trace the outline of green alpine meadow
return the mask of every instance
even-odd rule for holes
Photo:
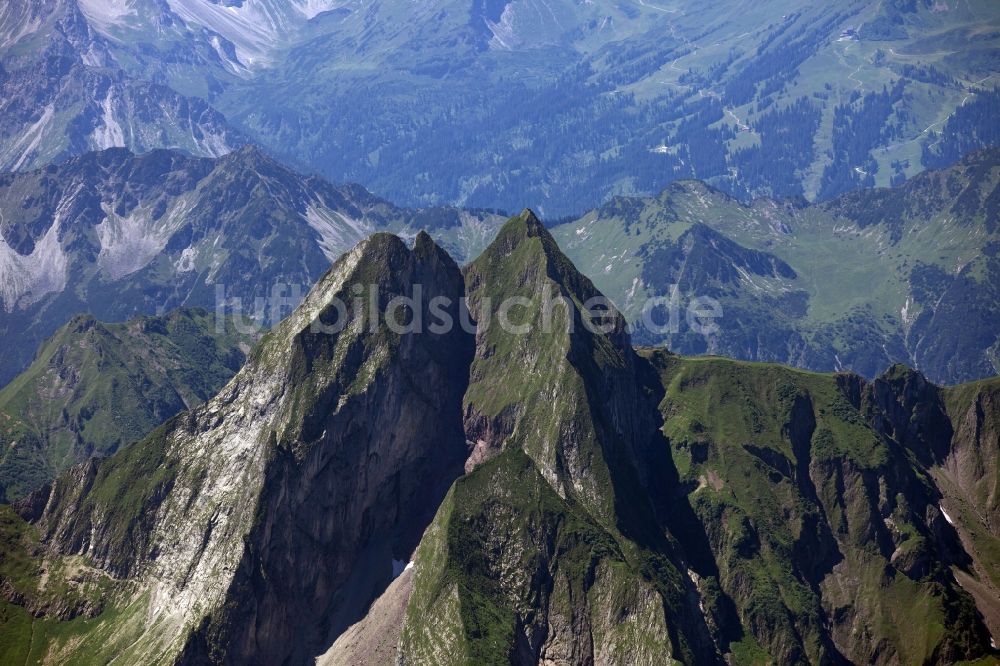
[[[1000,666],[1000,0],[0,0],[0,666]]]

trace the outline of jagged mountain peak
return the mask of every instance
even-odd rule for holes
[[[515,229],[522,229],[527,236],[531,237],[544,235],[547,231],[544,225],[531,208],[524,208],[521,213],[511,219],[508,223]]]
[[[248,143],[221,157],[219,161],[221,165],[229,165],[233,167],[265,165],[291,171],[288,167],[274,159],[257,145],[253,143]]]
[[[163,652],[191,662],[223,658],[239,662],[251,657],[271,664],[315,656],[327,635],[363,610],[373,588],[388,582],[394,561],[408,558],[445,489],[460,472],[465,450],[459,405],[472,340],[458,326],[443,333],[397,332],[387,322],[389,304],[397,297],[411,297],[419,284],[424,298],[417,306],[429,320],[428,302],[439,295],[449,300],[446,309],[456,322],[463,283],[457,266],[427,237],[412,250],[395,235],[380,233],[363,240],[329,269],[293,314],[265,336],[242,369],[220,394],[203,406],[174,419],[145,440],[106,460],[79,471],[55,484],[40,524],[51,541],[54,554],[85,554],[106,569],[137,579],[144,592],[125,603],[143,627],[135,644],[96,646],[98,650],[125,650],[137,660]],[[147,625],[141,619],[151,612],[168,614]],[[309,628],[301,627],[301,617],[317,618]],[[128,511],[110,510],[128,500]],[[123,477],[131,479],[126,490],[118,484]]]
[[[954,433],[948,419],[946,406],[940,389],[928,381],[922,373],[901,363],[893,365],[866,386],[863,408],[870,420],[900,445],[911,451],[925,464],[929,465],[942,461],[947,454]]]
[[[495,285],[513,287],[507,295],[512,295],[518,289],[528,286],[540,287],[542,283],[534,282],[539,275],[544,275],[559,292],[580,305],[593,298],[601,298],[609,308],[609,315],[622,320],[616,330],[624,330],[624,321],[614,307],[596,288],[591,280],[578,269],[562,250],[550,232],[532,210],[524,209],[520,214],[510,218],[499,231],[493,241],[467,269],[470,282],[470,300],[475,298],[475,291],[471,284],[478,284],[483,273],[495,275]],[[528,294],[532,297],[538,294]]]
[[[494,254],[503,254],[512,251],[534,239],[540,239],[543,251],[547,253],[560,252],[549,232],[531,209],[526,208],[519,214],[509,218],[500,229],[491,243],[483,253],[482,258],[489,257]]]

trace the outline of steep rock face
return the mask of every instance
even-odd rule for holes
[[[621,315],[608,304],[590,301],[600,293],[578,273],[530,210],[508,222],[488,249],[466,271],[471,313],[478,323],[476,353],[465,398],[466,433],[475,448],[473,470],[454,485],[418,551],[414,586],[399,647],[403,663],[663,663],[671,659],[706,662],[717,659],[690,583],[657,519],[658,500],[669,488],[669,470],[652,411],[653,402],[645,392]],[[590,330],[583,323],[583,304],[596,309],[604,330]],[[551,297],[569,300],[546,310],[546,289]],[[519,307],[504,318],[504,302]]]
[[[973,561],[965,571],[955,571],[959,581],[974,597],[995,640],[1000,634],[1000,381],[994,379],[941,390],[954,431],[947,455],[929,470],[942,493],[941,511],[961,537],[963,546]]]
[[[112,574],[134,580],[128,611],[141,613],[130,642],[102,645],[100,653],[136,660],[174,655],[186,663],[302,662],[315,655],[360,614],[392,574],[392,560],[406,560],[449,483],[460,473],[465,454],[459,407],[472,340],[458,328],[446,333],[394,333],[380,316],[374,329],[368,324],[396,296],[412,296],[414,285],[422,284],[424,316],[429,298],[448,297],[455,318],[463,287],[457,265],[424,234],[411,252],[397,237],[381,234],[365,240],[333,266],[293,315],[267,335],[232,382],[205,406],[175,418],[149,438],[104,461],[58,480],[39,524],[54,553],[81,553]],[[373,286],[375,297],[355,301],[354,285]],[[347,325],[336,332],[338,318]],[[338,311],[336,298],[347,305]]]
[[[970,504],[976,506],[981,520],[995,537],[1000,537],[1000,454],[1000,383],[996,379],[943,390],[950,418],[954,431],[947,457],[940,461],[940,468],[948,473]]]
[[[183,410],[197,406],[218,392],[240,368],[254,336],[236,331],[231,320],[220,320],[199,309],[180,309],[167,315],[136,318],[124,324],[106,324],[84,314],[73,319],[45,343],[31,366],[0,392],[0,495],[12,501],[48,481],[64,469],[93,455],[104,456],[148,434],[159,424]]]
[[[938,388],[930,383],[923,375],[902,365],[895,365],[869,384],[862,400],[862,410],[875,429],[912,452],[926,465],[941,461],[949,451],[953,430]]]

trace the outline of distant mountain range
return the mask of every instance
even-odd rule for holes
[[[177,152],[156,151],[137,157],[122,148],[86,154],[57,166],[0,177],[0,334],[11,343],[0,361],[0,382],[6,382],[26,367],[38,345],[76,313],[89,313],[104,321],[122,321],[139,314],[159,314],[180,306],[242,305],[243,317],[259,316],[267,326],[282,319],[339,255],[374,230],[388,230],[412,238],[419,229],[433,230],[448,241],[444,244],[461,259],[486,244],[503,219],[493,213],[449,208],[400,209],[356,186],[334,186],[319,178],[303,176],[283,167],[250,146],[216,160],[189,157]],[[266,307],[256,308],[257,299],[263,299]]]
[[[896,188],[853,191],[823,204],[805,206],[760,199],[747,206],[699,182],[676,182],[654,198],[617,198],[577,220],[552,229],[568,255],[637,325],[636,339],[687,354],[714,353],[743,359],[774,361],[821,371],[850,369],[872,378],[897,361],[919,369],[935,381],[948,384],[996,375],[1000,366],[1000,150],[972,154],[950,169],[924,173]],[[707,336],[694,333],[682,318],[676,330],[663,333],[644,331],[640,312],[649,297],[667,297],[675,284],[683,307],[699,296],[713,297],[723,305],[718,332]],[[660,312],[652,321],[661,324],[666,314]]]
[[[452,205],[514,209],[530,203],[550,218],[578,214],[616,195],[652,195],[671,180],[698,178],[746,202],[759,197],[827,199],[857,187],[896,183],[929,167],[945,167],[969,151],[1000,144],[996,123],[1000,78],[1000,7],[992,0],[895,0],[805,4],[791,0],[591,3],[568,0],[435,0],[428,2],[333,0],[9,0],[0,12],[0,170],[31,169],[96,149],[122,145],[140,153],[155,148],[179,148],[201,156],[219,156],[251,140],[299,169],[339,181],[360,182],[401,205]]]
[[[853,370],[871,378],[898,361],[919,369],[935,382],[949,384],[991,376],[1000,369],[1000,228],[1000,150],[973,153],[953,168],[924,174],[897,188],[851,192],[818,206],[759,200],[747,206],[700,182],[676,182],[654,198],[617,198],[575,220],[555,225],[552,231],[571,259],[619,306],[644,344],[663,344],[683,354],[716,353],[742,359],[775,361],[819,371]],[[411,239],[424,228],[462,264],[474,258],[492,239],[504,218],[494,211],[447,208],[407,209],[397,207],[356,186],[335,186],[318,177],[300,175],[249,146],[219,159],[194,158],[164,150],[136,156],[121,148],[89,154],[44,169],[0,176],[0,332],[9,343],[0,365],[0,383],[25,369],[41,342],[77,313],[89,313],[104,321],[121,321],[140,314],[160,314],[179,306],[197,306],[261,318],[266,326],[280,321],[340,254],[374,231],[389,231]],[[723,306],[717,334],[694,334],[682,316],[677,330],[659,332],[645,324],[642,309],[649,299],[668,297],[674,284],[683,307],[696,297],[713,297]],[[651,321],[662,323],[665,313],[657,309]]]
[[[752,664],[785,663],[946,664],[997,659],[991,636],[1000,631],[996,444],[1000,417],[1000,385],[995,379],[941,390],[916,372],[897,365],[871,382],[851,373],[821,374],[718,358],[682,358],[663,350],[633,349],[623,316],[604,309],[601,330],[581,325],[585,305],[600,295],[530,210],[507,221],[487,249],[463,270],[424,232],[411,247],[392,234],[372,234],[335,262],[296,311],[269,332],[249,355],[245,366],[217,395],[107,458],[78,465],[16,506],[0,505],[0,658],[4,663],[573,664]],[[527,330],[396,330],[385,313],[396,297],[415,297],[418,284],[424,292],[412,309],[429,321],[433,299],[445,298],[444,314],[459,319],[458,299],[466,297],[473,319],[485,322],[507,299],[524,298],[515,323]],[[549,288],[572,304],[548,314],[538,294]],[[353,300],[356,286],[373,286],[378,298]]]

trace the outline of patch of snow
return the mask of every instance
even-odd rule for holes
[[[908,311],[911,301],[911,300],[908,296],[900,312],[902,320],[904,324],[908,323]]]
[[[637,289],[641,283],[640,278],[634,277],[630,288],[626,294],[626,299],[624,305],[624,309],[628,310],[627,309],[633,304],[635,295]]]
[[[953,526],[956,524],[951,517],[947,512],[943,506],[944,505],[938,505],[941,512],[948,524]]]
[[[197,250],[193,247],[188,247],[182,251],[180,256],[173,266],[178,273],[190,272],[195,270],[195,259],[197,255]]]

